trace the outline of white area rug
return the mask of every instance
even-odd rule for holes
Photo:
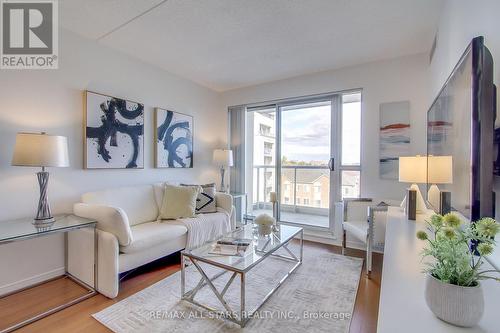
[[[261,308],[243,329],[237,325],[209,313],[185,301],[180,301],[180,271],[161,281],[93,315],[93,317],[116,333],[141,332],[285,332],[289,333],[300,332],[348,332],[362,267],[362,259],[347,257],[331,253],[328,250],[305,246],[304,251],[304,262],[284,283]],[[246,298],[247,310],[252,310],[276,284],[292,266],[290,262],[270,257],[256,267],[247,275]],[[234,311],[239,311],[240,297],[239,275],[226,293],[225,299]],[[209,288],[205,286],[194,298],[199,302],[223,310],[222,306]],[[191,264],[186,273],[187,290],[192,289],[200,279],[200,275]],[[224,274],[214,283],[220,292],[231,274]],[[220,270],[210,269],[209,277],[214,275]]]

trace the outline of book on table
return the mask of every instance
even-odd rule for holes
[[[217,241],[218,244],[229,245],[247,246],[251,244],[252,243],[252,239],[236,238],[222,238]]]
[[[212,254],[225,255],[234,256],[238,256],[242,257],[246,255],[252,247],[252,240],[250,239],[223,238],[217,241],[213,246],[210,252]]]

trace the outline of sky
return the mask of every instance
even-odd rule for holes
[[[323,161],[326,165],[330,157],[331,119],[330,105],[298,109],[288,110],[282,111],[282,155],[287,157],[288,160],[305,161]],[[343,128],[342,139],[343,143],[342,156],[343,164],[351,164],[359,162],[360,150],[359,152],[360,128],[360,102],[343,104]]]

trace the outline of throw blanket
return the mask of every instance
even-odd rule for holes
[[[225,210],[218,208],[216,213],[210,213],[200,214],[193,218],[180,219],[172,223],[181,223],[188,229],[186,250],[198,247],[209,241],[216,239],[231,231],[230,215]]]

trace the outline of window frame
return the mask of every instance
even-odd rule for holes
[[[329,198],[329,218],[330,224],[327,228],[302,224],[298,224],[288,221],[282,221],[283,223],[301,226],[308,230],[315,230],[321,232],[327,231],[334,235],[339,233],[338,227],[335,222],[334,214],[335,204],[337,201],[342,200],[342,186],[341,171],[346,170],[350,170],[359,171],[360,175],[359,186],[359,196],[362,196],[362,183],[363,173],[362,169],[363,161],[363,142],[364,136],[363,132],[364,126],[363,122],[364,116],[364,111],[363,88],[359,87],[350,89],[342,90],[326,93],[295,97],[289,97],[270,101],[245,104],[246,113],[271,109],[275,117],[268,117],[275,120],[275,137],[281,139],[281,117],[284,108],[298,104],[319,103],[327,100],[331,101],[332,112],[331,123],[331,157],[334,158],[333,164],[334,169],[330,174],[330,181]],[[342,162],[342,141],[343,95],[360,93],[361,112],[360,117],[361,128],[360,135],[360,164],[355,166],[351,165],[344,165]],[[276,170],[281,170],[281,142],[279,139],[275,142]],[[275,176],[275,191],[281,195],[282,193],[280,177]],[[299,206],[302,198],[296,197],[297,203]],[[281,212],[278,202],[278,219]],[[268,116],[264,112],[263,116]]]
[[[339,170],[338,175],[338,181],[339,187],[340,200],[344,199],[342,188],[342,171],[358,171],[360,176],[359,177],[359,194],[357,198],[362,197],[362,186],[363,144],[363,120],[364,112],[363,91],[360,89],[351,91],[343,92],[340,94],[341,98],[340,105],[340,111],[338,115],[338,156],[339,160],[338,167]],[[343,95],[349,95],[354,94],[359,92],[360,96],[360,158],[359,165],[349,165],[343,164],[342,158],[343,140],[342,136],[343,124]]]

